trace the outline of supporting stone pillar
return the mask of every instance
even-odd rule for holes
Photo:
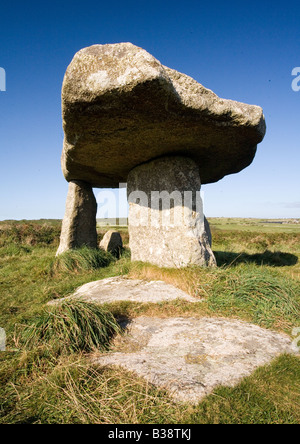
[[[60,245],[56,255],[59,255],[71,249],[87,246],[91,248],[97,248],[97,239],[96,222],[97,204],[91,185],[82,181],[70,181],[66,205],[66,209],[61,232]]]
[[[129,231],[132,260],[137,261],[148,262],[163,267],[182,267],[194,264],[202,266],[216,266],[216,261],[210,246],[210,236],[208,232],[208,222],[205,220],[200,192],[201,183],[199,173],[199,169],[194,161],[185,157],[169,156],[154,160],[133,169],[129,174],[127,184],[129,207]]]

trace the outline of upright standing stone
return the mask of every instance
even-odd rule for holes
[[[160,266],[169,267],[182,267],[194,264],[205,266],[213,266],[217,264],[210,246],[209,237],[206,232],[205,221],[200,194],[201,185],[198,167],[194,161],[185,157],[171,157],[167,156],[142,165],[132,170],[128,177],[129,223],[130,246],[132,260],[147,262]]]
[[[69,184],[69,189],[67,199],[65,216],[63,222],[60,243],[57,253],[57,255],[61,254],[68,250],[84,246],[87,246],[93,248],[97,248],[97,239],[96,222],[97,204],[91,185],[82,181],[71,181]]]
[[[205,231],[204,235],[206,239],[206,240],[209,244],[211,248],[212,246],[212,235],[209,223],[206,217],[204,215],[204,225]]]
[[[109,230],[104,236],[100,243],[99,247],[115,256],[116,257],[120,257],[121,252],[123,248],[123,244],[121,235],[119,232],[115,231]]]

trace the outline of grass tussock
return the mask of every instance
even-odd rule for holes
[[[118,323],[112,313],[95,304],[73,299],[64,301],[56,305],[47,308],[28,326],[22,329],[16,344],[21,342],[26,349],[32,349],[41,346],[49,346],[59,352],[71,353],[82,352],[90,352],[96,349],[101,350],[107,350],[111,337],[121,331]]]
[[[214,281],[208,297],[208,302],[209,308],[213,311],[235,314],[240,314],[245,318],[263,327],[271,328],[275,327],[280,330],[290,332],[293,325],[297,325],[300,311],[300,287],[299,283],[272,270],[261,267],[241,265],[236,268],[221,269],[217,271],[218,277]]]
[[[94,270],[100,268],[106,267],[112,262],[116,259],[109,253],[101,249],[94,249],[87,247],[83,247],[68,251],[61,255],[55,258],[52,268],[53,272],[74,272]]]

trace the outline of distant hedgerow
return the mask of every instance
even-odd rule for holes
[[[0,228],[0,246],[4,246],[9,243],[23,244],[32,246],[37,245],[42,246],[54,244],[59,242],[61,228],[61,224],[51,225],[46,223],[41,225],[32,223],[15,223],[13,224],[6,224],[8,225]]]

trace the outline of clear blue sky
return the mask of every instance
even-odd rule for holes
[[[292,91],[292,69],[300,65],[300,7],[297,1],[254,1],[250,2],[226,1],[126,1],[29,1],[2,2],[0,8],[0,66],[6,70],[7,92],[0,92],[0,143],[1,199],[0,220],[15,219],[63,218],[67,186],[60,169],[60,158],[63,140],[60,97],[64,73],[74,54],[80,49],[91,45],[129,41],[144,48],[164,64],[191,76],[221,97],[263,106],[267,124],[267,135],[259,146],[257,155],[252,165],[241,173],[229,176],[218,183],[203,187],[205,195],[205,211],[207,216],[274,217],[300,217],[300,93]]]

